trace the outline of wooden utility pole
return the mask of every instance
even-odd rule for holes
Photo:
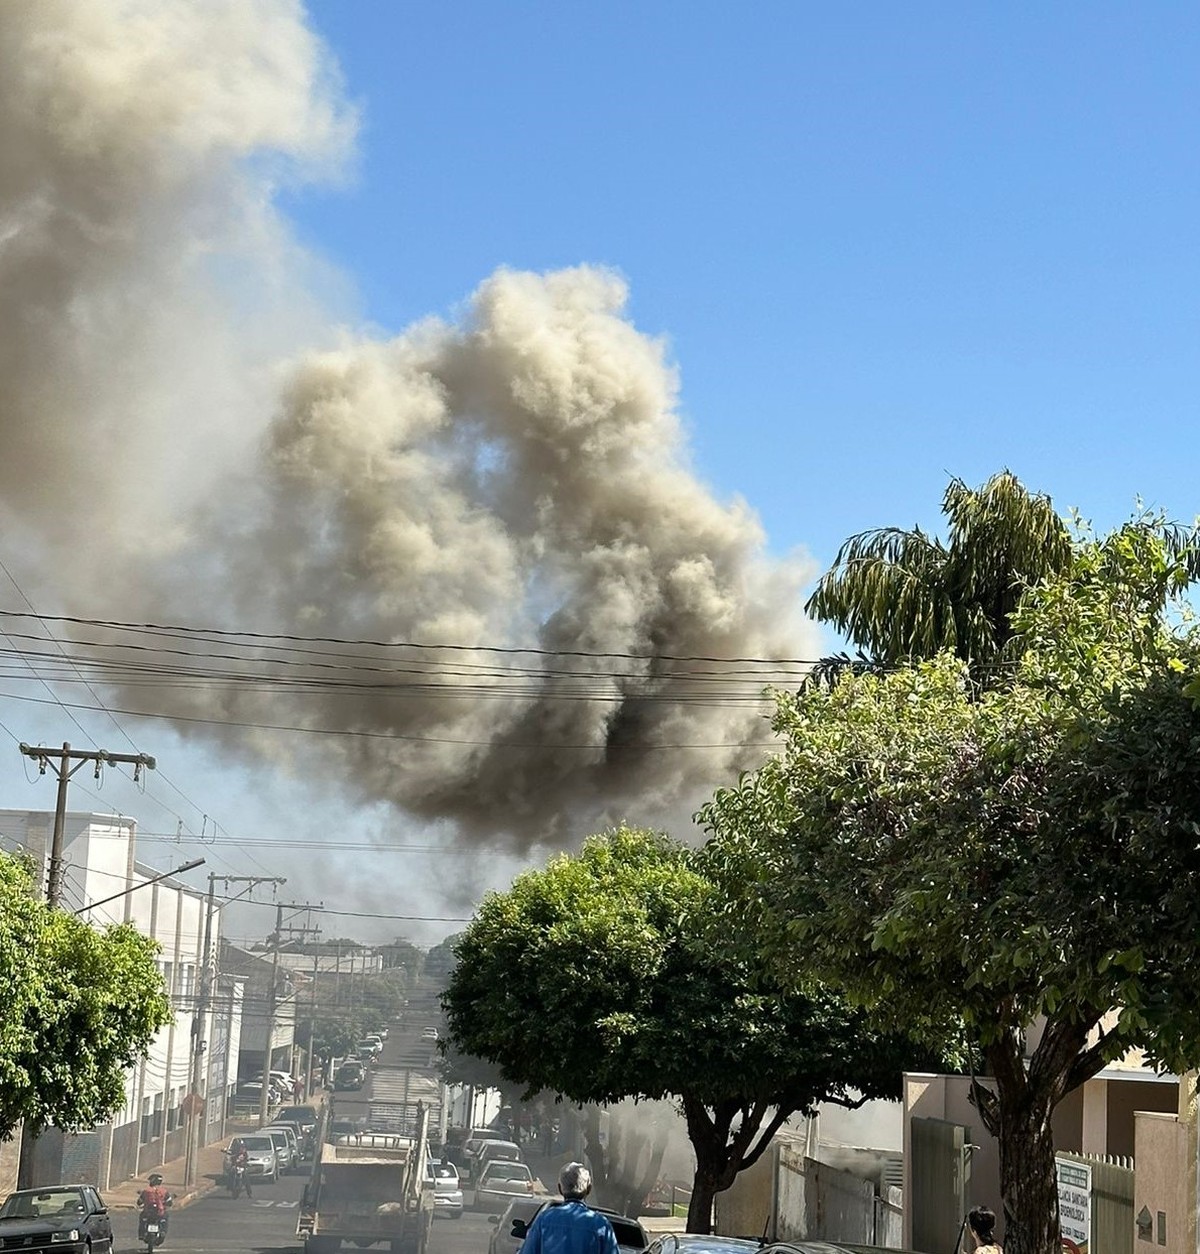
[[[68,784],[72,776],[87,762],[95,762],[97,777],[103,765],[125,763],[134,764],[134,781],[138,780],[142,768],[155,769],[156,760],[150,755],[113,753],[100,749],[89,751],[73,750],[68,742],[63,743],[61,750],[30,746],[24,743],[19,744],[21,754],[38,762],[39,772],[44,774],[48,768],[57,775],[58,785],[54,825],[45,892],[45,899],[50,906],[58,906],[61,895],[64,835]]]

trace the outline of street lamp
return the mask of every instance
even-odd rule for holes
[[[126,896],[135,891],[175,875],[197,868],[205,863],[205,858],[198,858],[152,877],[132,887],[84,906],[74,911],[77,915]]]

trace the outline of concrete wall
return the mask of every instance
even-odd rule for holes
[[[1135,1215],[1147,1211],[1151,1224],[1148,1236],[1144,1231],[1138,1233],[1134,1250],[1164,1254],[1195,1254],[1196,1244],[1194,1199],[1190,1196],[1188,1164],[1192,1148],[1187,1126],[1173,1114],[1138,1111],[1135,1116]]]
[[[939,1119],[965,1126],[970,1130],[969,1141],[979,1147],[972,1155],[968,1205],[985,1205],[998,1215],[998,1238],[1003,1243],[1003,1211],[1000,1194],[998,1142],[985,1130],[977,1110],[969,1101],[970,1077],[906,1073],[904,1080],[904,1196],[906,1200],[904,1223],[904,1247],[911,1248],[913,1230],[911,1208],[906,1201],[913,1197],[911,1174],[912,1149],[911,1142],[911,1119],[915,1117]]]
[[[714,1231],[725,1236],[761,1236],[772,1213],[775,1189],[774,1180],[779,1151],[779,1141],[769,1147],[754,1165],[738,1174],[731,1188],[716,1195],[714,1211]],[[768,1235],[775,1239],[777,1234],[772,1230]]]

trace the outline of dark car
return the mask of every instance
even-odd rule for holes
[[[295,1128],[304,1157],[311,1157],[314,1149],[319,1114],[315,1107],[308,1105],[294,1105],[281,1108],[274,1118],[275,1125],[290,1124]]]
[[[341,1064],[335,1073],[334,1084],[335,1091],[361,1089],[365,1082],[365,1069],[360,1061],[350,1060]]]
[[[22,1190],[10,1194],[0,1209],[0,1248],[27,1251],[53,1250],[69,1254],[84,1254],[88,1249],[97,1254],[111,1254],[113,1247],[113,1232],[108,1210],[93,1186],[56,1185],[37,1189]]]

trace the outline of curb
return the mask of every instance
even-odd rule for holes
[[[175,1196],[171,1210],[177,1210],[184,1209],[216,1189],[218,1183],[210,1181],[203,1185],[199,1185],[187,1193]],[[110,1210],[123,1211],[137,1213],[139,1208],[136,1199],[130,1200],[120,1199],[107,1201],[107,1205]]]

